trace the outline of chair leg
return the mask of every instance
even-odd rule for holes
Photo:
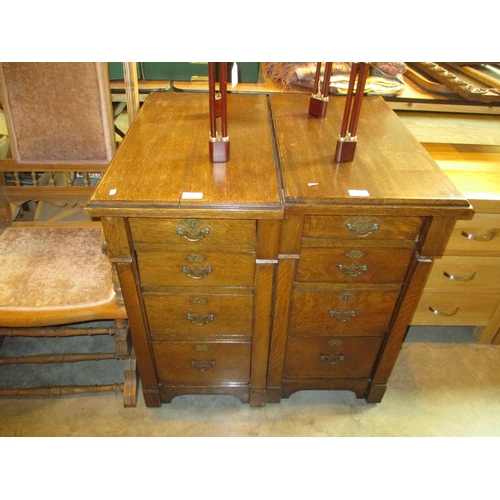
[[[127,319],[115,319],[114,322],[114,339],[117,359],[118,358],[128,357],[131,352],[131,344],[129,332],[129,325]]]
[[[136,358],[135,353],[132,347],[130,355],[125,359],[124,372],[124,387],[123,391],[124,403],[124,407],[135,407],[137,401],[138,381],[138,377],[136,363]]]

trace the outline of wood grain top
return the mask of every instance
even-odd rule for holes
[[[170,92],[150,94],[147,99],[86,208],[87,213],[94,216],[123,215],[162,216],[161,209],[169,209],[169,214],[174,216],[176,211],[182,216],[183,210],[200,209],[205,217],[212,211],[237,212],[245,211],[260,212],[269,218],[281,218],[282,209],[267,96],[263,95],[228,95],[228,132],[230,140],[230,160],[226,163],[210,163],[209,158],[209,103],[207,94],[186,93],[178,94]]]
[[[330,98],[326,117],[322,119],[308,115],[309,96],[298,94],[279,95],[275,93],[269,97],[275,126],[284,187],[286,205],[299,207],[303,205],[375,205],[396,207],[415,206],[466,209],[469,203],[385,102],[379,97],[364,97],[357,134],[358,140],[353,163],[334,163],[334,154],[342,118],[345,99],[341,97]]]

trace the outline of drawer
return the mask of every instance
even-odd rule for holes
[[[168,219],[130,218],[129,223],[135,248],[142,251],[169,250],[174,251],[185,250],[190,251],[213,250],[245,252],[251,252],[255,251],[256,229],[256,222],[252,220],[187,219]]]
[[[483,214],[479,213],[474,215],[471,220],[460,220],[456,222],[454,229],[446,247],[445,255],[471,255],[500,256],[500,214]]]
[[[289,337],[287,345],[284,378],[370,378],[372,373],[383,341],[383,337],[369,337],[307,338]]]
[[[159,379],[161,383],[165,384],[197,386],[205,386],[225,384],[249,384],[250,378],[251,342],[240,342],[236,343],[228,342],[165,341],[153,343],[153,350]]]
[[[305,216],[304,221],[303,236],[307,238],[325,238],[340,239],[363,238],[379,240],[387,240],[416,241],[420,232],[423,221],[420,217],[363,216]]]
[[[426,291],[453,292],[465,293],[468,292],[492,292],[500,293],[500,258],[495,257],[446,256],[435,260],[430,274],[425,286]]]
[[[302,248],[297,267],[296,278],[297,282],[323,282],[356,283],[402,283],[413,255],[413,249],[365,247],[360,248]]]
[[[399,289],[391,290],[371,290],[349,289],[347,290],[324,291],[296,290],[293,295],[293,302],[290,323],[290,334],[299,336],[308,335],[382,335],[387,331],[399,294]]]
[[[500,298],[499,294],[477,293],[437,293],[424,291],[422,295],[411,323],[413,325],[432,325],[483,326],[487,324],[491,316],[499,304]]]
[[[237,295],[181,294],[144,294],[143,298],[145,304],[150,333],[153,340],[158,340],[167,335],[179,334],[188,335],[227,335],[252,336],[253,295]]]
[[[141,282],[142,286],[155,285],[182,286],[191,286],[195,287],[204,286],[235,286],[254,287],[255,258],[254,254],[221,252],[201,252],[197,253],[149,251],[151,252],[137,252],[137,256]]]

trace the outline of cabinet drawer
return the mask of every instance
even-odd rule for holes
[[[364,216],[305,216],[304,222],[303,236],[307,238],[325,238],[340,239],[361,238],[391,240],[411,241],[415,241],[419,235],[423,220],[419,217]]]
[[[203,252],[198,253],[149,251],[151,252],[137,252],[138,264],[142,285],[203,286],[237,286],[252,287],[254,283],[255,256],[253,254],[222,252]]]
[[[293,295],[293,304],[291,312],[290,329],[290,335],[381,335],[386,332],[399,294],[399,290],[384,290],[378,291],[368,290],[351,289],[347,290],[325,291],[314,291],[296,290]]]
[[[383,337],[360,337],[304,338],[292,337],[288,339],[286,353],[285,370],[284,374],[285,378],[370,378],[383,341]]]
[[[436,293],[424,291],[422,295],[411,323],[413,325],[432,325],[483,326],[487,324],[489,319],[499,303],[500,298],[499,294],[477,293]]]
[[[300,282],[335,282],[358,283],[400,283],[404,281],[408,266],[412,258],[413,249],[364,247],[360,248],[302,248],[297,268],[296,280]]]
[[[253,295],[240,295],[178,294],[174,295],[166,294],[144,294],[144,300],[150,333],[153,340],[158,340],[167,335],[179,334],[184,335],[227,335],[252,336]]]
[[[224,342],[164,341],[166,342],[153,343],[153,349],[158,375],[161,383],[166,384],[201,386],[225,384],[248,384],[250,379],[251,342],[240,342],[236,343]]]
[[[438,291],[443,292],[447,291],[463,293],[470,292],[500,292],[500,258],[494,257],[446,256],[435,260],[430,274],[425,287],[427,291]]]
[[[252,220],[183,219],[165,219],[131,218],[129,222],[135,249],[140,250],[170,250],[174,251],[185,250],[192,251],[211,250],[253,252],[255,248],[256,228],[256,222]]]
[[[478,213],[470,220],[460,220],[456,222],[451,236],[447,244],[445,254],[448,255],[471,255],[500,256],[500,214],[482,214]]]

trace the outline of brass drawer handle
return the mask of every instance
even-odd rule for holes
[[[371,217],[362,216],[353,218],[352,221],[346,224],[347,228],[358,237],[366,237],[379,229],[379,224]]]
[[[367,271],[368,267],[364,263],[363,265],[347,264],[339,264],[338,266],[341,271],[346,275],[352,277],[358,276]]]
[[[453,316],[457,314],[459,310],[459,308],[458,306],[449,311],[445,312],[446,311],[440,311],[429,306],[429,308],[428,309],[433,313],[440,316]]]
[[[495,230],[490,230],[484,235],[475,235],[471,233],[465,232],[467,231],[462,231],[461,234],[463,236],[470,240],[476,241],[480,241],[485,242],[493,240],[497,233],[497,231]]]
[[[193,242],[199,241],[207,236],[210,232],[210,228],[207,227],[203,228],[200,222],[196,220],[187,220],[182,222],[187,228],[178,227],[176,231],[178,235],[184,238],[188,241]]]
[[[320,359],[324,362],[331,365],[338,363],[345,360],[345,359],[344,355],[337,356],[333,355],[320,355]]]
[[[198,314],[188,313],[186,317],[188,321],[190,321],[194,324],[198,326],[203,326],[214,320],[214,315],[212,314],[205,315],[201,314]]]
[[[356,317],[356,313],[353,309],[349,311],[343,310],[336,311],[332,310],[330,311],[329,312],[330,316],[340,322],[346,322]]]
[[[211,369],[216,366],[216,361],[214,360],[192,360],[191,363],[191,367],[199,371],[203,372],[207,371]]]
[[[183,266],[182,271],[189,277],[196,280],[202,279],[212,272],[212,267],[200,268],[196,266],[192,268],[188,266]]]
[[[468,282],[474,279],[476,275],[476,272],[475,272],[469,276],[459,276],[451,274],[450,274],[445,271],[443,274],[446,278],[459,282]]]

